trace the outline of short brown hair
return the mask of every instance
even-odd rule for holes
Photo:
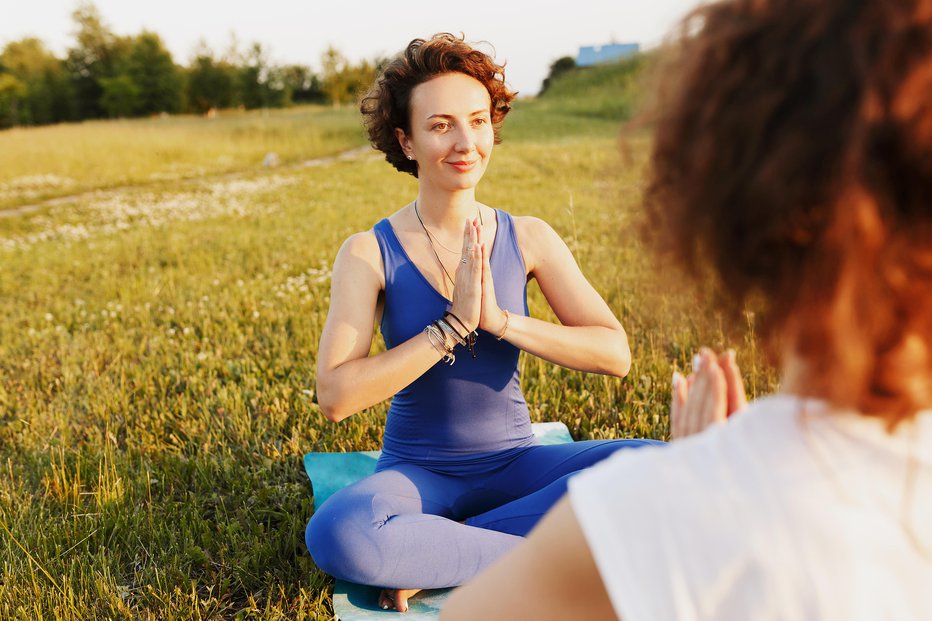
[[[649,236],[695,274],[710,272],[734,312],[755,299],[763,312],[762,335],[776,351],[792,350],[807,364],[806,394],[888,420],[891,427],[932,404],[932,27],[932,0],[731,0],[702,7],[685,20],[678,50],[676,77],[661,94],[660,120],[652,156],[652,173],[646,197]]]
[[[461,73],[478,80],[488,91],[491,101],[490,111],[496,145],[501,142],[500,128],[516,94],[507,87],[504,80],[504,65],[499,65],[487,54],[466,43],[464,38],[441,32],[428,39],[413,39],[401,54],[386,65],[362,101],[360,107],[372,146],[385,154],[386,160],[398,170],[417,176],[417,163],[407,159],[395,135],[395,128],[401,128],[406,134],[410,134],[410,95],[416,86],[442,74]]]

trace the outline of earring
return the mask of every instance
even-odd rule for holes
[[[407,159],[412,160],[414,159],[412,155],[408,154],[407,157]]]

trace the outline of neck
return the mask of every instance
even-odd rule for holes
[[[799,357],[792,353],[785,353],[783,357],[783,361],[781,368],[780,391],[786,393],[803,395],[806,391],[807,385],[806,381],[807,375],[807,365]]]
[[[417,198],[417,206],[424,223],[433,230],[444,230],[453,233],[462,232],[465,220],[475,218],[478,210],[478,204],[475,198],[475,188],[470,188],[455,192],[439,192],[421,185]]]

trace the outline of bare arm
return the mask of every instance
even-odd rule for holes
[[[425,333],[421,333],[389,350],[369,357],[379,292],[383,289],[381,259],[377,240],[372,232],[353,235],[342,245],[334,264],[331,286],[331,301],[326,322],[322,331],[317,359],[317,389],[319,406],[327,418],[336,422],[390,397],[419,377],[442,358]],[[472,242],[468,263],[461,265],[456,274],[457,283],[454,307],[459,303],[460,317],[478,316],[481,274],[481,246]],[[467,227],[465,235],[477,235]],[[474,312],[469,311],[470,304],[476,308]]]
[[[596,620],[617,618],[585,539],[568,499],[564,498],[547,514],[524,542],[471,582],[453,592],[441,615],[441,621],[464,621],[478,619],[489,621],[523,619],[547,620],[578,619]]]
[[[585,278],[566,244],[549,225],[537,218],[520,218],[518,229],[523,253],[530,273],[536,278],[544,295],[560,322],[556,324],[528,317],[513,315],[509,318],[504,338],[517,347],[543,359],[568,368],[623,377],[630,370],[631,357],[626,333],[605,302]],[[483,298],[483,328],[494,334],[500,334],[505,321],[504,315],[495,302],[493,290],[490,304]],[[484,277],[491,272],[486,258]]]

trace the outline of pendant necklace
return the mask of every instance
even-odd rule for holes
[[[417,200],[414,201],[414,209],[418,220],[427,237],[433,252],[444,274],[451,285],[455,287],[455,282],[441,260],[434,244],[435,242],[449,252],[458,254],[459,251],[451,250],[442,244],[436,236],[432,235],[421,217],[418,209]],[[480,224],[484,224],[481,212],[477,204],[477,214],[480,220]]]

